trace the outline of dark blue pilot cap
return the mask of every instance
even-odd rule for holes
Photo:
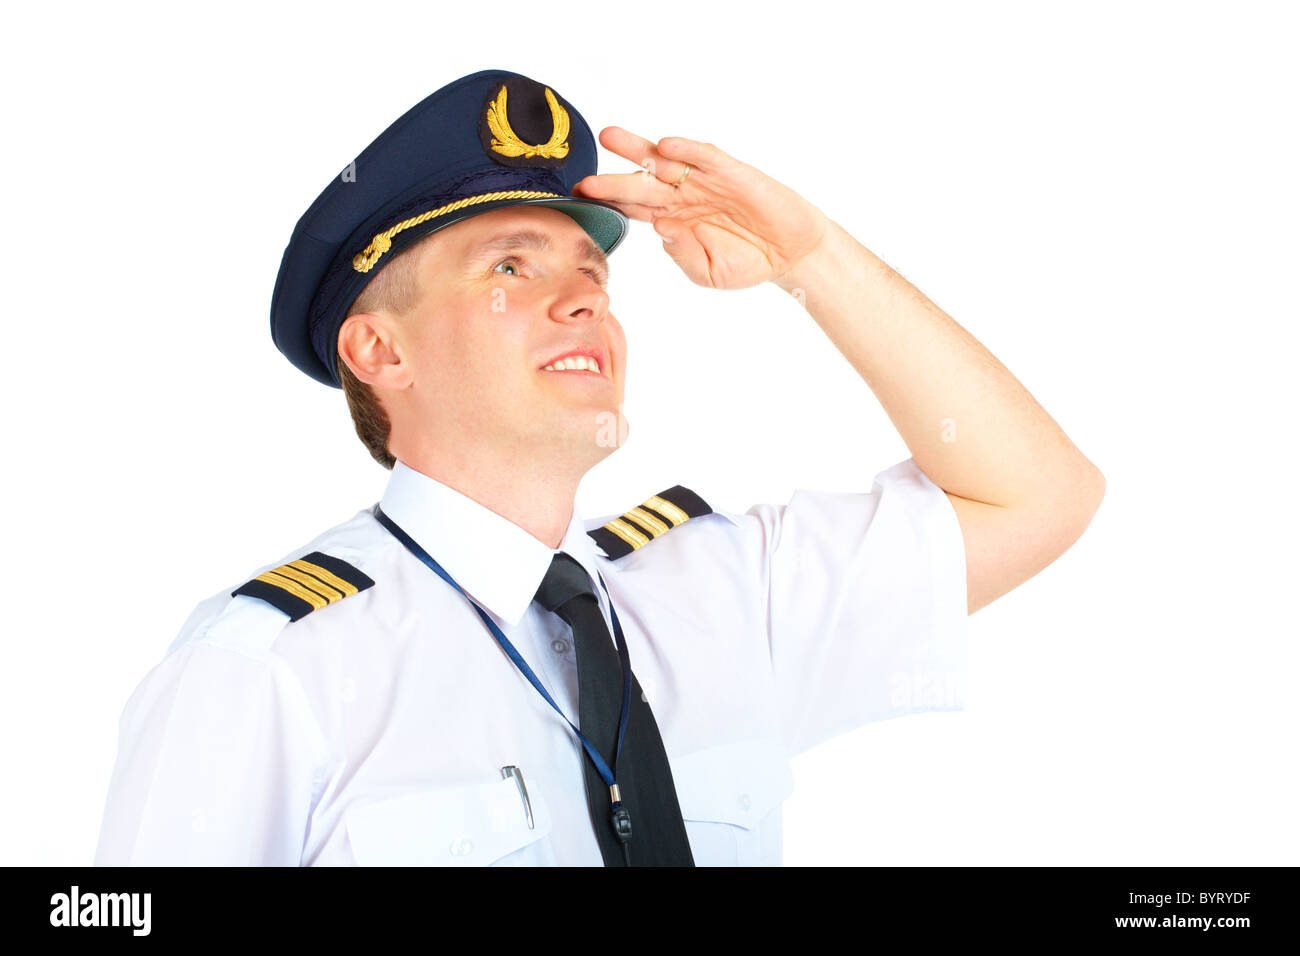
[[[395,121],[329,184],[297,223],[283,256],[271,303],[271,328],[274,344],[295,366],[320,382],[341,387],[336,373],[338,332],[348,308],[371,278],[402,251],[432,232],[477,214],[512,205],[542,205],[560,210],[575,220],[608,255],[624,239],[630,223],[614,205],[571,195],[575,183],[598,170],[595,137],[578,111],[550,87],[516,73],[490,69],[466,76],[436,91]]]

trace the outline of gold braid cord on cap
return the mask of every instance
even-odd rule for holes
[[[450,212],[469,206],[489,201],[510,199],[563,198],[558,194],[546,191],[528,190],[505,190],[465,198],[448,203],[401,222],[374,237],[368,246],[352,260],[354,270],[360,273],[368,273],[378,261],[391,247],[393,237],[408,229]]]

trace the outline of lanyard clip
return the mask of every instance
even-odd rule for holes
[[[629,812],[621,803],[621,793],[617,784],[609,786],[611,803],[611,823],[618,843],[626,845],[629,841],[631,834],[631,821]]]
[[[630,841],[631,833],[631,823],[630,814],[626,807],[619,804],[611,807],[611,821],[616,838],[620,844],[626,844]]]

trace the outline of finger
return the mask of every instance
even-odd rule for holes
[[[665,137],[660,139],[656,147],[659,153],[668,159],[693,166],[702,171],[709,172],[717,172],[737,163],[735,159],[713,144],[682,137]]]
[[[636,173],[590,175],[575,184],[574,191],[588,197],[605,201],[660,206],[668,205],[678,201],[677,190],[657,179],[647,170]]]
[[[632,161],[666,184],[673,185],[680,181],[685,170],[685,163],[679,162],[664,155],[659,151],[654,143],[618,126],[610,126],[601,131],[600,142],[607,148]]]
[[[652,222],[656,216],[660,216],[663,212],[662,208],[637,204],[615,203],[616,207],[631,219],[648,223]]]
[[[613,205],[631,219],[644,222],[651,222],[655,216],[662,216],[664,211],[661,207],[635,203],[619,202],[606,199],[600,199]],[[580,198],[600,198],[586,193],[581,187],[581,181],[573,187],[573,195]]]

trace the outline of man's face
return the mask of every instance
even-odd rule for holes
[[[412,363],[415,428],[433,429],[441,446],[448,441],[468,450],[491,442],[497,452],[522,455],[560,455],[584,468],[606,457],[620,442],[621,408],[624,392],[626,342],[622,328],[609,311],[604,255],[580,226],[563,212],[543,207],[513,207],[480,214],[442,230],[419,251],[420,303],[401,323],[404,360]],[[564,357],[592,357],[600,371],[546,369]]]

